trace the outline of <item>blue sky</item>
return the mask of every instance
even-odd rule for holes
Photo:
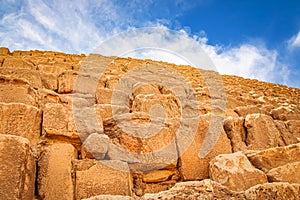
[[[103,42],[113,35],[129,29],[143,27],[162,27],[183,32],[198,43],[214,62],[218,71],[223,74],[232,74],[276,83],[285,84],[292,87],[300,87],[300,0],[291,1],[281,0],[195,0],[191,1],[183,0],[166,0],[162,1],[150,0],[134,0],[130,1],[112,0],[67,0],[63,1],[55,0],[0,0],[0,46],[6,46],[12,50],[17,49],[27,50],[35,49],[61,51],[69,53],[90,53]],[[156,55],[151,58],[163,59],[162,55]]]

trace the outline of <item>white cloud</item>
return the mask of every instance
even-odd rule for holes
[[[274,50],[270,50],[260,44],[256,45],[244,44],[235,47],[225,48],[227,47],[209,45],[208,40],[205,36],[197,37],[198,36],[189,37],[185,30],[181,30],[178,32],[168,33],[166,27],[160,26],[162,30],[161,32],[152,31],[150,35],[145,34],[142,30],[136,30],[136,33],[130,35],[130,39],[127,39],[128,35],[125,34],[121,40],[116,39],[115,44],[112,42],[107,46],[114,46],[118,44],[118,49],[116,49],[100,46],[100,53],[111,55],[119,55],[126,51],[125,56],[134,57],[144,59],[148,58],[163,61],[179,64],[191,64],[197,67],[216,70],[222,74],[238,75],[239,76],[271,82],[278,82],[286,84],[288,79],[289,73],[288,67],[285,64],[278,61],[278,52]],[[205,56],[201,56],[202,49],[213,62],[216,68],[208,66],[208,61],[201,63],[201,59]],[[126,52],[130,50],[134,50],[131,52]]]
[[[40,49],[61,51],[73,53],[87,53],[91,51],[117,29],[114,25],[109,23],[116,19],[117,14],[117,10],[111,2],[107,0],[103,1],[94,1],[96,0],[84,1],[76,0],[71,3],[67,1],[48,1],[28,0],[18,12],[6,14],[0,21],[0,30],[1,34],[0,43],[1,46],[6,46],[12,49]],[[97,14],[90,11],[94,9],[97,9]],[[95,21],[103,26],[96,26]],[[93,16],[96,14],[100,16]]]
[[[293,36],[288,42],[289,48],[293,48],[300,47],[300,30],[297,35]]]
[[[265,81],[273,82],[276,81],[276,77],[278,76],[278,67],[283,69],[283,65],[277,61],[278,53],[273,50],[269,50],[262,46],[255,46],[247,44],[243,44],[237,47],[233,47],[228,49],[220,47],[215,47],[207,44],[203,44],[203,47],[215,64],[218,70],[222,74],[227,74],[236,75],[249,78],[253,78]]]

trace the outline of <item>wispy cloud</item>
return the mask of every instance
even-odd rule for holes
[[[289,48],[294,49],[292,48],[300,47],[300,31],[297,31],[299,32],[288,41]]]
[[[242,44],[236,47],[228,48],[221,47],[217,47],[209,45],[207,43],[202,46],[214,62],[216,66],[220,73],[225,74],[237,75],[239,76],[257,79],[262,81],[286,83],[287,77],[289,73],[286,69],[286,65],[278,61],[278,52],[274,50],[270,50],[265,47],[261,45]]]
[[[117,26],[112,23],[116,18],[118,12],[111,1],[91,1],[87,2],[78,0],[70,2],[66,1],[48,1],[28,0],[18,11],[4,15],[0,22],[1,40],[0,45],[9,47],[13,49],[46,49],[77,53],[87,53],[93,50],[97,45],[111,34],[117,30]],[[98,12],[91,12],[95,9]]]

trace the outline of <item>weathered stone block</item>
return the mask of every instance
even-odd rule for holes
[[[294,133],[289,130],[285,121],[275,120],[274,121],[274,122],[277,128],[281,135],[283,141],[285,145],[288,145],[297,143],[297,134]],[[288,120],[287,122],[289,122]]]
[[[35,70],[24,69],[12,68],[0,68],[0,75],[7,76],[7,79],[16,80],[22,80],[25,82],[29,83],[29,85],[33,88],[42,88],[42,83],[41,76],[39,72]]]
[[[41,78],[43,87],[50,90],[55,91],[58,89],[58,83],[57,76],[53,74],[49,73],[45,73],[41,72],[40,75],[41,73]]]
[[[8,55],[10,53],[9,49],[4,47],[0,47],[0,55]]]
[[[8,134],[20,136],[27,138],[31,144],[36,143],[40,136],[41,113],[41,112],[38,108],[20,103],[0,103],[0,134]]]
[[[242,193],[235,192],[230,190],[224,186],[220,184],[209,179],[204,179],[206,180],[198,181],[192,181],[177,183],[175,186],[168,190],[155,194],[146,194],[140,199],[145,200],[157,200],[162,199],[166,200],[183,199],[189,200],[202,199],[222,199],[226,200],[233,199],[245,199],[245,195]]]
[[[280,166],[276,168],[271,169],[267,174],[269,181],[274,182],[283,182],[296,183],[300,184],[300,162],[292,162],[294,163],[289,163],[285,165]]]
[[[72,109],[71,105],[65,104],[51,103],[47,103],[44,108],[43,123],[43,127],[47,134],[52,135],[62,135],[71,138],[80,138],[83,142],[86,138],[87,134],[92,133],[98,132],[99,133],[103,132],[103,125],[101,117],[96,115],[96,112],[93,106],[83,106],[76,109]]]
[[[111,102],[113,90],[111,89],[99,87],[97,87],[96,94],[97,105],[98,104],[111,104]]]
[[[81,199],[103,194],[120,195],[131,195],[132,185],[132,180],[130,174],[129,168],[127,163],[119,161],[107,161],[85,160],[73,160],[74,169],[76,174],[76,199]]]
[[[229,154],[224,154],[216,156],[213,160],[210,161],[210,166],[209,170],[210,174],[210,178],[214,181],[218,182],[232,190],[237,191],[242,191],[247,189],[255,185],[264,183],[268,182],[267,177],[263,172],[253,167],[245,155],[240,152]]]
[[[175,176],[175,171],[173,170],[154,170],[156,171],[152,171],[144,174],[143,177],[143,182],[150,183],[156,183],[166,181],[170,179],[174,174]]]
[[[18,79],[19,80],[13,80],[13,82],[8,83],[0,84],[0,102],[9,103],[23,103],[28,105],[37,106],[38,106],[37,97],[38,96],[36,91],[27,83],[22,80]]]
[[[300,118],[300,114],[296,112],[288,107],[281,107],[283,106],[279,107],[271,111],[271,116],[274,118],[272,119],[285,121],[290,120],[299,120]]]
[[[294,200],[298,200],[300,195],[300,184],[277,183],[264,183],[266,184],[261,184],[254,186],[249,189],[245,191],[245,195],[246,199],[252,200],[261,199],[271,200],[272,199],[279,199],[286,200],[284,199]]]
[[[246,155],[252,164],[253,165],[257,168],[265,172],[267,172],[272,169],[292,162],[296,162],[300,161],[300,143],[296,143],[298,144],[295,144],[283,147],[272,148],[260,151],[252,151],[246,152]]]
[[[74,83],[77,77],[77,72],[70,70],[69,71],[65,71],[61,74],[58,77],[58,92],[61,93],[69,93],[73,92],[74,87]]]
[[[260,109],[256,106],[238,106],[240,107],[236,107],[234,110],[239,116],[244,118],[249,114],[267,114],[267,113]]]
[[[245,126],[247,129],[247,135],[246,142],[248,146],[249,147],[246,148],[255,150],[264,149],[275,147],[279,145],[284,145],[284,143],[281,139],[280,134],[274,123],[272,118],[269,116],[262,114],[250,114],[246,116],[245,121]]]
[[[228,137],[229,138],[231,142],[232,148],[234,152],[246,150],[247,148],[247,146],[245,142],[246,140],[246,133],[244,125],[244,118],[240,117],[241,118],[234,118],[230,116],[231,117],[227,117],[224,121],[224,128]]]
[[[72,177],[72,160],[77,158],[77,152],[73,145],[65,143],[56,143],[45,147],[38,163],[38,193],[39,197],[46,200],[48,199],[52,200],[53,199],[67,199],[74,200],[74,187]]]
[[[181,142],[182,145],[186,141],[192,141],[185,152],[182,146],[178,146],[179,151],[181,155],[181,165],[180,170],[183,176],[183,180],[195,180],[204,179],[209,177],[209,163],[211,159],[220,154],[232,153],[230,141],[227,137],[225,132],[222,127],[222,125],[217,128],[209,129],[210,124],[211,120],[211,116],[209,115],[200,116],[198,129],[195,138],[187,138],[190,136],[179,138],[177,136],[177,143]],[[203,157],[198,156],[203,145],[212,146],[208,154]],[[209,137],[210,133],[213,139],[205,142],[209,142],[209,144],[204,144],[205,137]],[[222,120],[222,118],[217,118],[217,120]],[[214,126],[214,124],[211,125]]]
[[[33,65],[33,62],[32,64],[29,60],[25,59],[21,58],[23,57],[11,56],[7,56],[4,60],[2,67],[7,68],[15,68],[32,69],[36,69],[36,66]]]
[[[37,67],[37,69],[43,73],[48,73],[52,74],[56,76],[58,76],[66,70],[71,69],[72,69],[72,65],[69,63],[61,63],[53,61],[51,62],[52,61],[41,64],[38,64]]]
[[[81,150],[82,158],[95,158],[98,160],[103,160],[108,150],[110,141],[108,136],[104,134],[94,133],[90,135],[89,135],[85,141],[84,142]]]
[[[150,121],[153,122],[150,126],[146,126],[149,121],[149,114],[148,116],[144,113],[138,113],[130,113],[128,117],[118,119],[118,124],[112,119],[110,124],[107,120],[105,123],[105,132],[117,145],[109,145],[108,155],[109,159],[121,160],[130,163],[138,163],[130,166],[130,168],[135,171],[150,171],[156,169],[161,169],[170,165],[176,167],[178,156],[176,146],[175,137],[174,124],[170,123],[162,127],[160,123],[155,121]]]
[[[22,137],[4,134],[0,134],[0,199],[10,200],[21,199],[34,199],[34,188],[36,171],[35,166],[35,159],[31,153],[28,140]]]

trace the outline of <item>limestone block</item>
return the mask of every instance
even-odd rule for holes
[[[45,147],[38,163],[38,193],[39,197],[45,199],[45,200],[50,199],[50,200],[55,199],[66,199],[74,200],[74,186],[72,178],[72,160],[77,158],[77,152],[73,145],[65,143],[56,143]]]
[[[40,135],[41,114],[41,112],[38,108],[20,103],[0,103],[0,134],[9,134],[14,135],[21,136],[28,139],[32,145],[34,143],[39,139]]]
[[[34,197],[35,178],[36,174],[35,163],[35,159],[31,153],[28,140],[22,137],[4,134],[0,134],[0,199],[10,200],[21,199],[33,199]]]
[[[234,118],[230,116],[224,120],[224,128],[228,137],[229,138],[231,142],[232,148],[234,152],[246,150],[247,148],[247,146],[245,142],[246,140],[246,132],[244,126],[244,118],[240,117],[241,118]]]
[[[246,155],[252,164],[253,165],[257,168],[265,172],[267,172],[272,169],[289,163],[296,162],[300,161],[300,143],[296,143],[298,144],[293,144],[288,146],[282,147],[272,148],[260,151],[254,151],[246,152]]]
[[[78,106],[77,109],[72,109],[72,106],[68,104],[54,103],[47,103],[44,108],[43,123],[43,127],[48,135],[62,135],[71,138],[79,138],[83,141],[85,141],[87,134],[98,132],[99,133],[103,132],[103,125],[101,117],[96,115],[96,112],[93,106]]]
[[[89,135],[82,145],[81,154],[82,154],[82,158],[95,158],[98,160],[103,160],[108,150],[110,141],[108,136],[104,134],[92,133],[94,134]]]
[[[92,160],[86,160],[74,160],[73,164],[76,175],[76,190],[75,194],[77,199],[81,199],[103,194],[118,195],[126,195],[130,196],[132,188],[132,182],[129,169],[128,164],[124,162],[113,160],[100,161]]]
[[[12,82],[8,83],[0,84],[0,102],[9,103],[23,103],[29,105],[35,106],[37,107],[38,106],[37,97],[38,95],[36,91],[27,83],[22,80],[13,80]]]
[[[233,199],[245,199],[245,195],[242,193],[235,192],[230,190],[224,186],[220,184],[209,179],[204,179],[206,180],[198,181],[194,181],[182,182],[178,183],[173,187],[169,190],[154,194],[146,194],[140,199],[145,200],[157,200],[162,199],[166,200],[181,199],[193,200],[198,199],[222,199],[226,200]]]
[[[296,183],[300,184],[300,162],[293,162],[285,165],[280,166],[276,168],[274,168],[267,172],[268,180],[271,182],[281,182]]]
[[[250,114],[246,116],[245,121],[245,126],[247,129],[247,135],[246,142],[248,146],[248,149],[258,150],[261,149],[265,149],[273,147],[277,147],[279,145],[284,145],[284,142],[280,139],[280,134],[274,123],[273,119],[269,116],[262,114]]]
[[[300,195],[300,184],[279,183],[264,183],[266,184],[261,184],[254,186],[249,189],[245,191],[245,195],[246,199],[252,200],[261,199],[281,199],[283,200],[287,199],[292,200],[298,200]]]
[[[240,152],[229,154],[224,154],[216,156],[213,160],[210,161],[210,166],[209,170],[210,174],[210,178],[214,181],[218,182],[227,187],[231,190],[238,191],[242,191],[247,189],[255,185],[264,183],[268,182],[267,177],[263,172],[253,167],[245,155]]]
[[[222,121],[220,121],[221,125],[216,128],[209,129],[210,124],[212,119],[210,115],[204,115],[200,117],[198,129],[196,135],[194,139],[188,138],[190,136],[184,137],[177,137],[177,143],[181,142],[182,145],[184,141],[192,141],[191,143],[185,151],[181,146],[178,147],[181,157],[180,156],[181,163],[180,170],[183,176],[184,180],[195,180],[204,179],[209,177],[209,161],[217,155],[227,153],[231,153],[231,146],[230,141],[227,137],[225,132],[222,127]],[[205,142],[205,137],[209,137],[207,136],[212,135],[213,140],[207,141],[212,147],[208,154],[201,158],[199,155],[201,149]],[[222,120],[222,118],[218,118],[215,120]]]

